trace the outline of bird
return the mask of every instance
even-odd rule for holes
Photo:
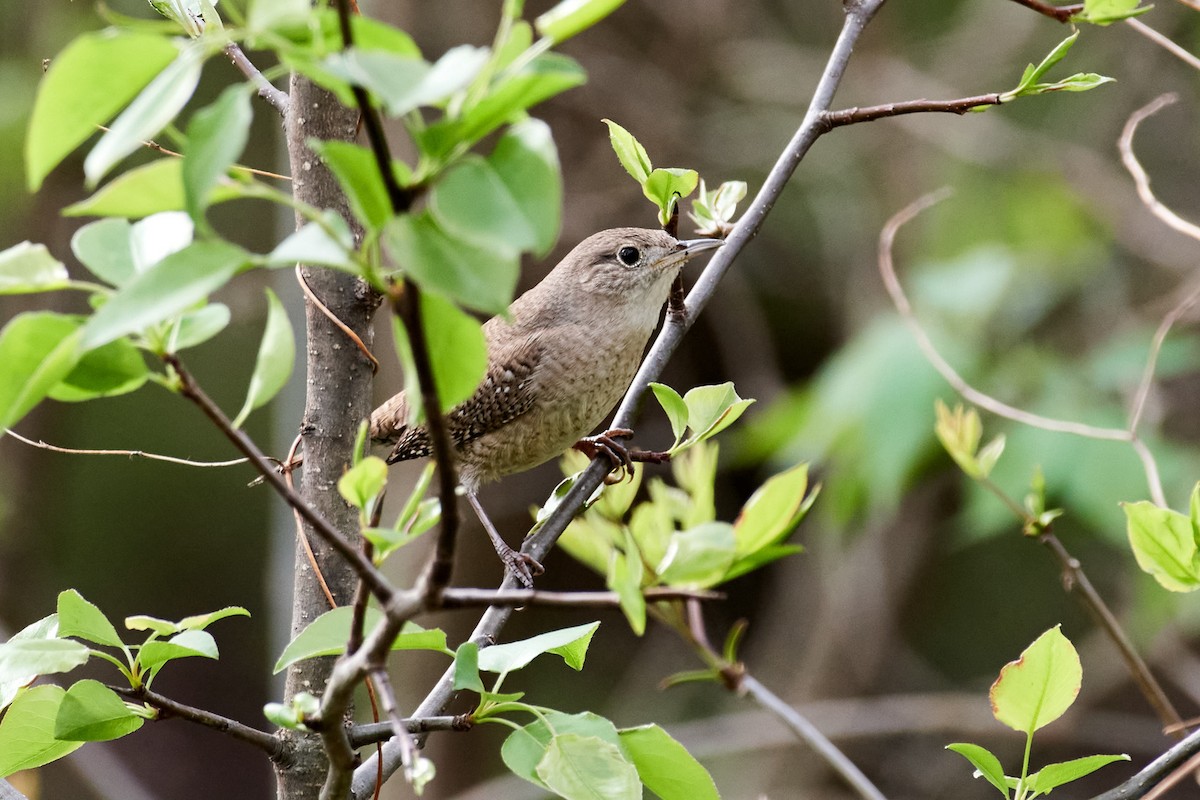
[[[476,494],[483,484],[536,467],[575,446],[591,456],[603,451],[618,466],[629,457],[617,440],[633,432],[616,428],[588,438],[629,388],[675,279],[684,264],[697,255],[723,245],[720,239],[679,240],[662,230],[617,227],[591,235],[578,244],[542,280],[511,303],[507,314],[494,316],[482,326],[489,355],[485,375],[473,395],[447,412],[446,423],[464,492],[507,569],[527,588],[542,565],[507,545],[480,505]],[[376,446],[391,448],[385,460],[390,463],[431,456],[431,439],[425,425],[410,424],[410,398],[402,391],[376,407],[370,418],[370,436]]]

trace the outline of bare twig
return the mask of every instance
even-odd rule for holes
[[[473,728],[473,723],[468,715],[443,716],[424,718],[408,718],[400,721],[409,734],[422,734],[439,731],[465,731]],[[349,732],[348,736],[352,746],[358,748],[368,745],[386,741],[394,735],[395,721],[354,725]]]
[[[531,605],[578,608],[595,608],[620,607],[619,596],[614,592],[553,592],[528,589],[494,589],[448,588],[443,591],[438,607],[446,610],[498,606],[517,607]],[[651,587],[643,591],[648,602],[675,600],[722,600],[726,595],[715,591],[677,589],[665,587]]]
[[[1139,19],[1130,17],[1123,21],[1140,34],[1164,49],[1194,69],[1200,70],[1200,58],[1186,50],[1170,39],[1147,25]]]
[[[281,117],[286,117],[290,105],[289,96],[286,92],[272,85],[245,54],[237,43],[231,42],[225,47],[224,51],[236,68],[240,71],[257,87],[258,95],[275,109]]]
[[[234,164],[229,168],[251,174],[286,181],[291,181],[290,177],[285,175],[238,164]],[[142,145],[147,148],[174,158],[183,158],[183,154],[165,147],[152,140],[143,140]],[[109,132],[111,128],[98,124],[94,126],[99,130]]]
[[[1118,144],[1124,166],[1134,179],[1139,197],[1148,210],[1169,227],[1200,242],[1200,226],[1183,219],[1157,199],[1150,187],[1150,179],[1134,153],[1132,145],[1133,138],[1141,122],[1177,100],[1177,95],[1168,93],[1160,96],[1131,115],[1122,132]]]
[[[1082,12],[1085,6],[1081,3],[1064,6],[1058,6],[1039,0],[1016,0],[1014,1],[1041,14],[1063,23],[1069,22],[1072,17]]]
[[[826,112],[822,118],[828,129],[895,116],[917,113],[950,113],[962,115],[980,107],[995,105],[1000,105],[1002,101],[999,92],[945,101],[933,101],[924,99],[864,107],[854,107],[842,110]]]
[[[1120,785],[1091,799],[1092,800],[1136,800],[1141,797],[1147,800],[1158,796],[1200,766],[1200,731],[1193,733],[1171,748],[1134,776]]]
[[[104,455],[123,456],[131,458],[142,458],[194,467],[209,468],[228,467],[248,463],[248,458],[242,458],[223,461],[200,461],[163,455],[137,450],[99,449],[82,449],[61,447],[49,444],[41,440],[34,441],[6,428],[3,432],[28,445],[53,452],[76,455]]]
[[[858,38],[885,0],[846,0],[844,24],[800,126],[781,154],[756,197],[721,248],[714,255],[687,297],[685,316],[669,315],[622,402],[612,427],[629,427],[640,399],[677,348],[683,336],[714,294],[717,284],[749,241],[755,236],[801,160],[821,133],[821,116],[828,110]],[[595,458],[536,534],[525,541],[521,551],[539,560],[548,552],[567,525],[610,470],[607,458]],[[483,645],[495,641],[513,609],[490,607],[472,632],[472,640]],[[452,697],[452,673],[446,672],[414,713],[419,717],[437,715]],[[364,800],[374,788],[376,768],[374,755],[355,770],[352,797]],[[383,754],[385,776],[391,774],[400,764],[394,743],[387,744]],[[513,577],[507,575],[500,589],[514,589],[517,585]]]
[[[372,364],[372,372],[377,373],[380,365],[377,359],[358,335],[335,315],[315,294],[306,280],[298,264],[294,270],[299,284],[307,299],[319,310],[341,331],[347,336]]]
[[[348,542],[323,518],[312,509],[287,483],[257,446],[241,431],[233,427],[230,420],[199,386],[175,354],[164,355],[164,361],[174,369],[179,378],[181,394],[199,407],[205,414],[250,461],[282,498],[308,523],[319,536],[345,559],[381,602],[387,603],[396,592],[380,572]]]
[[[281,740],[270,734],[221,715],[182,703],[145,688],[135,690],[128,687],[113,687],[117,693],[135,700],[147,703],[160,711],[160,719],[175,717],[216,730],[253,745],[263,751],[274,760],[283,754],[283,745]]]

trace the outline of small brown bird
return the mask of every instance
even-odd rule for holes
[[[601,423],[630,385],[676,275],[689,258],[722,245],[718,239],[677,240],[661,230],[621,228],[595,233],[576,246],[541,282],[511,303],[508,320],[498,315],[483,325],[489,354],[486,375],[473,396],[447,413],[447,425],[456,455],[462,486],[503,561],[522,583],[531,586],[531,572],[540,573],[541,565],[506,545],[479,506],[476,493],[481,484],[538,466],[577,444],[586,452],[613,451],[612,435],[628,435],[627,431],[609,431],[607,436],[583,438]],[[371,416],[371,436],[376,443],[392,446],[387,463],[429,456],[432,451],[426,427],[408,425],[408,399],[400,392],[377,408]]]

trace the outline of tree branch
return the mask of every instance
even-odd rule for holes
[[[687,314],[681,319],[669,316],[632,383],[618,411],[612,427],[628,427],[640,399],[677,348],[682,337],[715,292],[715,287],[748,242],[755,236],[801,160],[822,132],[821,117],[829,108],[856,43],[865,27],[886,0],[846,0],[844,25],[827,63],[803,121],[772,169],[759,192],[723,246],[713,256],[686,300]],[[611,468],[607,458],[594,459],[551,516],[533,537],[526,539],[521,551],[540,561]],[[472,640],[484,646],[494,641],[513,610],[493,606],[484,614],[472,634]],[[447,671],[414,713],[415,717],[434,716],[444,708],[452,696],[452,673]],[[370,795],[376,782],[376,755],[354,770],[353,797],[362,800]],[[393,741],[383,747],[384,775],[391,775],[399,765],[398,750]],[[517,589],[516,579],[507,575],[500,589]]]
[[[133,689],[126,687],[110,687],[119,694],[149,704],[162,712],[160,719],[175,717],[213,729],[253,745],[263,751],[273,760],[277,760],[283,753],[283,744],[281,740],[270,734],[221,715],[185,704],[145,688]]]
[[[1068,23],[1076,15],[1083,11],[1085,6],[1081,3],[1064,6],[1058,6],[1039,0],[1014,0],[1015,2],[1061,23]]]
[[[481,607],[534,605],[575,608],[605,608],[620,607],[619,596],[614,592],[587,591],[571,592],[554,592],[529,589],[502,589],[448,588],[443,591],[437,607],[449,610]],[[725,598],[724,593],[712,591],[676,589],[668,587],[651,587],[644,590],[644,598],[650,602],[673,600],[721,600]]]
[[[203,391],[175,354],[163,355],[163,360],[174,369],[180,379],[180,394],[195,403],[205,414],[248,459],[275,490],[313,529],[319,536],[351,565],[360,578],[382,602],[387,603],[396,592],[373,564],[348,542],[323,518],[312,509],[297,492],[291,489],[272,464],[244,432],[233,427],[231,421]]]
[[[286,117],[289,109],[290,101],[288,93],[274,86],[249,59],[239,45],[235,42],[231,42],[225,47],[224,52],[238,70],[257,87],[259,96],[275,109],[281,117]]]
[[[923,99],[865,107],[854,107],[842,110],[826,112],[821,116],[828,130],[845,125],[867,122],[889,117],[918,113],[950,113],[962,115],[972,111],[976,108],[1002,104],[1001,96],[998,92],[944,101],[935,101]]]
[[[1170,785],[1194,770],[1197,765],[1191,763],[1200,753],[1200,730],[1193,733],[1165,752],[1130,779],[1108,791],[1094,797],[1090,800],[1136,800],[1140,798],[1148,798],[1157,787]]]
[[[422,734],[440,731],[468,731],[475,725],[468,715],[446,716],[401,719],[400,722],[409,734]],[[395,722],[385,722],[360,724],[351,727],[348,737],[352,747],[358,748],[386,741],[394,736]]]

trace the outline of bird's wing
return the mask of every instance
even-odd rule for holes
[[[535,401],[534,377],[543,352],[538,335],[506,338],[502,344],[489,337],[489,356],[487,372],[474,394],[447,414],[448,431],[455,446],[460,447],[490,432],[497,430],[528,411]],[[400,393],[381,405],[372,415],[371,430],[373,440],[394,444],[387,463],[429,456],[432,450],[426,426],[407,425],[408,403],[405,393]]]

